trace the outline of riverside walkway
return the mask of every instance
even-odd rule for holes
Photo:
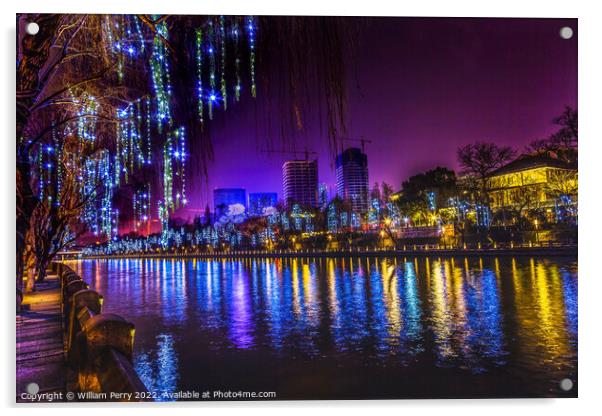
[[[528,245],[488,248],[448,248],[436,245],[406,246],[400,249],[388,249],[358,248],[334,250],[305,249],[249,250],[201,251],[184,249],[179,251],[173,250],[160,251],[160,250],[140,252],[97,255],[84,255],[80,253],[77,258],[93,259],[129,258],[133,259],[146,258],[201,258],[206,259],[220,258],[224,259],[233,258],[328,258],[351,257],[394,257],[405,256],[409,257],[440,256],[556,256],[576,256],[579,251],[576,245],[540,245]]]
[[[55,274],[49,274],[43,283],[37,283],[34,291],[25,295],[23,303],[23,310],[16,317],[16,385],[17,401],[22,401],[21,394],[28,391],[27,386],[31,383],[35,383],[40,387],[38,393],[65,393],[66,387],[66,373],[67,369],[65,357],[63,322],[61,311],[61,287],[59,277]],[[36,393],[34,388],[30,393]]]
[[[102,296],[89,288],[80,276],[65,264],[53,262],[52,271],[47,274],[44,282],[36,283],[34,291],[25,294],[22,305],[22,311],[16,315],[16,402],[43,401],[101,400],[114,401],[137,401],[148,400],[147,389],[137,374],[132,364],[135,326],[116,314],[102,313]]]

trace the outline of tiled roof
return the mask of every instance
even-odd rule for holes
[[[576,163],[569,163],[550,156],[546,154],[538,154],[536,155],[523,155],[511,162],[492,172],[489,176],[490,177],[522,171],[544,167],[550,167],[564,169],[577,169]]]

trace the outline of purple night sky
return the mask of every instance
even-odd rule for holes
[[[419,172],[441,165],[457,169],[456,154],[457,147],[476,141],[489,141],[521,149],[532,140],[545,137],[555,129],[551,121],[567,104],[577,109],[577,19],[369,18],[363,30],[356,54],[356,64],[349,63],[348,90],[347,137],[364,137],[373,142],[366,145],[369,167],[370,183],[386,181],[397,190],[404,179]],[[243,103],[230,107],[225,116],[211,127],[215,158],[209,167],[209,179],[189,177],[190,210],[179,215],[186,218],[202,210],[206,203],[212,204],[211,189],[218,187],[243,187],[249,192],[276,192],[282,197],[281,165],[290,156],[260,153],[265,147],[253,114],[263,108]],[[310,123],[304,133],[308,148],[319,153],[319,180],[334,188],[334,171],[325,133]],[[562,39],[558,33],[564,25],[572,27],[575,35],[569,40]],[[262,93],[259,83],[258,96]]]

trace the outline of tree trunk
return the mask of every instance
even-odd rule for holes
[[[25,150],[21,149],[21,154],[18,155],[17,166],[17,195],[16,230],[16,286],[18,291],[23,291],[24,260],[25,262],[24,254],[26,247],[26,237],[30,227],[30,218],[36,206],[37,202],[30,185],[30,169],[31,167],[26,155],[23,154]]]
[[[40,283],[44,282],[46,275],[46,269],[49,263],[49,259],[45,258],[43,259],[38,261],[37,264],[37,275],[36,282]]]
[[[27,274],[27,277],[25,289],[25,293],[29,293],[33,291],[34,291],[36,272],[35,268],[33,265],[29,266],[28,265],[26,276]]]

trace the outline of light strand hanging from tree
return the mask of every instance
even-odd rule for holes
[[[180,127],[174,132],[177,142],[174,156],[176,163],[176,174],[179,180],[179,190],[176,195],[176,207],[185,206],[188,202],[186,196],[186,158],[187,156],[185,127]]]
[[[213,107],[217,100],[217,95],[215,89],[216,85],[215,74],[216,70],[215,47],[215,35],[214,31],[213,22],[209,21],[208,39],[209,69],[209,86],[210,88],[208,100],[208,115],[210,120],[214,119],[213,118]]]
[[[216,19],[210,18],[207,23],[207,29],[197,28],[195,34],[195,49],[197,108],[199,120],[202,126],[205,122],[205,110],[207,110],[207,119],[212,120],[217,106],[221,105],[225,111],[228,107],[228,97],[233,96],[236,103],[240,100],[242,87],[240,47],[241,35],[246,33],[248,37],[249,53],[249,77],[251,85],[251,93],[254,98],[256,94],[255,69],[256,26],[254,17],[250,16],[242,18],[237,17],[227,20],[223,15]],[[233,72],[235,85],[229,88],[228,83],[228,70],[227,66],[228,60],[228,41],[232,42],[234,51],[233,58],[234,65]],[[241,33],[238,21],[242,21],[244,29]],[[228,91],[233,90],[232,95]]]
[[[85,94],[80,100],[73,98],[71,99],[77,104],[79,104],[77,124],[77,134],[80,139],[80,145],[85,148],[86,142],[94,142],[96,138],[96,122],[95,118],[98,114],[99,106],[94,96]]]
[[[119,82],[124,83],[124,65],[125,59],[123,53],[119,53],[117,56],[117,68],[118,78]],[[123,37],[123,24],[125,17],[121,14],[120,19],[122,24],[120,25],[116,16],[115,20],[115,24],[119,34],[119,40],[116,44],[116,49],[120,52],[124,50],[122,43],[120,41]]]
[[[200,124],[203,125],[204,123],[204,118],[203,75],[203,33],[201,28],[196,29],[195,48],[196,69],[197,81],[197,107]]]
[[[146,183],[139,189],[134,192],[132,202],[133,200],[134,227],[137,232],[141,225],[150,221],[151,215],[151,189],[150,184]]]
[[[42,199],[44,198],[45,184],[45,179],[44,162],[43,151],[39,147],[37,153],[38,177],[38,190],[39,198]]]
[[[235,74],[236,82],[234,96],[237,103],[240,99],[241,85],[240,67],[239,46],[240,38],[238,21],[235,18],[233,25],[233,29],[232,33],[234,38],[234,44],[235,66]]]
[[[145,41],[144,36],[141,29],[139,18],[136,16],[134,18],[136,32],[137,38],[138,36],[139,46],[142,54],[145,50]]]
[[[111,175],[110,156],[107,150],[103,150],[95,157],[88,158],[84,161],[83,178],[83,185],[81,189],[82,196],[87,202],[84,208],[84,219],[86,224],[91,228],[95,235],[105,234],[110,238],[111,228],[107,228],[107,224],[110,224],[110,218],[112,210],[112,193],[113,185],[110,177]]]
[[[130,114],[129,107],[120,111],[118,116],[122,119],[118,124],[118,130],[117,141],[120,149],[119,156],[120,160],[119,167],[120,165],[119,179],[123,176],[124,184],[129,182],[129,170],[130,143],[131,143],[130,139],[129,116]]]
[[[136,159],[137,163],[137,167],[139,170],[144,163],[145,165],[145,158],[144,145],[142,133],[142,104],[139,98],[136,102],[136,135],[137,133],[136,142],[136,149],[137,155]]]
[[[168,244],[169,232],[168,222],[169,220],[169,211],[164,202],[162,201],[158,201],[158,216],[161,223],[161,247],[166,248]]]
[[[85,167],[83,171],[83,181],[82,194],[89,196],[91,200],[94,200],[96,196],[95,184],[96,176],[96,170],[94,166],[91,166],[96,162],[93,160],[87,160],[85,163]],[[84,206],[83,217],[84,222],[89,226],[96,237],[99,233],[97,214],[97,209],[96,205],[92,203],[89,203]]]
[[[62,161],[63,151],[62,140],[59,139],[58,134],[56,130],[55,122],[52,120],[52,144],[48,146],[48,152],[54,153],[56,162],[56,174],[57,178],[56,183],[56,194],[60,195],[62,187],[63,173],[63,165]],[[58,206],[59,202],[57,199],[56,203]]]
[[[169,134],[166,141],[164,145],[163,154],[163,207],[168,210],[173,210],[174,206],[173,195],[173,174],[172,157],[173,151],[172,138]]]
[[[183,127],[172,130],[173,122],[171,71],[171,61],[167,20],[153,15],[154,26],[149,29],[142,24],[142,18],[124,15],[120,16],[108,16],[101,23],[101,31],[107,45],[105,58],[114,62],[119,82],[125,82],[125,70],[137,60],[148,65],[152,94],[130,102],[117,112],[116,134],[117,140],[110,153],[103,156],[103,162],[79,163],[77,169],[82,182],[90,188],[95,180],[104,182],[97,196],[102,199],[101,205],[104,210],[95,218],[89,213],[90,221],[95,223],[97,232],[109,236],[117,227],[108,227],[117,219],[110,200],[119,186],[132,182],[134,176],[143,166],[152,164],[153,150],[163,148],[163,207],[167,213],[187,204],[187,181],[186,174],[187,154],[186,133]],[[249,55],[248,61],[251,96],[255,96],[255,53],[256,29],[254,17],[219,17],[207,17],[207,26],[196,30],[195,59],[199,122],[203,125],[209,119],[213,119],[215,108],[227,109],[228,101],[240,101],[242,87],[241,72],[242,60],[238,53],[245,51],[240,46],[242,37],[248,35]],[[83,95],[74,100],[79,117],[74,130],[79,152],[92,151],[97,144],[97,126],[100,106],[95,97]],[[41,195],[48,196],[45,189],[55,168],[51,159],[42,152],[38,155],[40,190]],[[56,169],[62,169],[60,162],[62,154],[57,143],[53,144]],[[56,191],[60,190],[60,178],[63,172],[57,172],[59,179]],[[229,87],[230,72],[235,85]],[[232,61],[234,66],[229,72],[227,64]]]
[[[187,155],[185,127],[180,127],[173,132],[168,134],[166,142],[164,146],[163,155],[163,203],[165,208],[170,212],[178,208],[187,204],[186,191],[186,159]]]
[[[255,66],[255,61],[256,57],[255,48],[255,37],[256,33],[255,20],[253,16],[247,16],[247,30],[249,46],[249,62],[251,85],[251,95],[256,98]]]
[[[166,23],[162,22],[156,26],[156,34],[153,40],[153,47],[150,59],[150,63],[153,86],[155,97],[157,113],[156,117],[159,133],[165,125],[170,126],[172,122],[172,118],[170,104],[172,91],[170,83],[169,56],[167,49],[163,41],[168,39],[168,32]]]
[[[117,111],[118,125],[117,123],[116,158],[116,183],[118,186],[122,175],[126,184],[131,176],[137,170],[141,169],[143,165],[149,165],[152,159],[151,106],[149,97],[142,97],[129,104],[124,108]]]
[[[224,16],[220,16],[219,21],[219,38],[221,54],[220,67],[220,83],[221,101],[223,102],[223,106],[224,110],[227,110],[227,98],[226,73],[226,38],[225,21]]]
[[[110,179],[111,165],[109,152],[104,150],[98,161],[98,169],[97,178],[94,184],[95,188],[99,183],[103,189],[102,193],[101,204],[100,230],[110,241],[113,235],[118,235],[118,210],[113,210],[113,184]]]
[[[146,155],[146,164],[150,166],[152,159],[152,146],[151,123],[151,101],[149,97],[145,97],[145,127]]]

